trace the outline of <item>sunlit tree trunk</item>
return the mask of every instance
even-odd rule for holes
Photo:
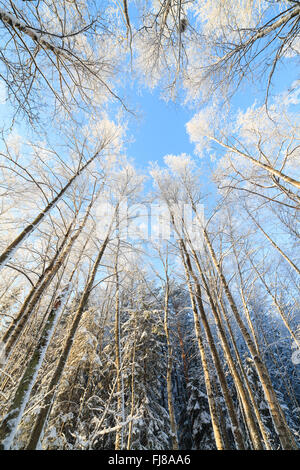
[[[259,278],[265,287],[266,290],[272,299],[275,306],[279,314],[280,315],[285,326],[293,339],[300,349],[300,341],[291,327],[287,317],[286,316],[284,311],[274,295],[273,294],[270,289],[259,270],[255,267],[253,262],[251,262],[252,265]]]
[[[71,224],[60,246],[48,267],[42,275],[36,285],[29,294],[24,303],[17,316],[3,338],[5,343],[6,353],[8,355],[20,336],[27,322],[42,296],[65,261],[72,248],[73,245],[81,233],[89,216],[93,201],[92,201],[88,207],[84,218],[81,224],[78,228],[73,236],[68,240],[71,229],[74,224]]]
[[[28,443],[26,449],[34,450],[39,443],[46,423],[51,410],[54,397],[66,363],[69,355],[78,326],[87,304],[101,260],[109,241],[109,234],[108,234],[100,249],[96,259],[90,276],[87,282],[72,324],[68,337],[52,378],[49,385],[44,403],[37,417]]]
[[[199,310],[201,321],[203,325],[216,369],[228,411],[232,425],[232,430],[238,449],[246,449],[239,425],[232,398],[228,386],[218,353],[203,306],[201,292],[197,279],[193,271],[189,255],[183,243],[181,245],[185,255],[185,260],[187,268],[195,283],[196,295],[195,295]]]
[[[238,325],[242,333],[254,361],[258,374],[260,378],[268,405],[283,449],[290,450],[298,448],[294,438],[287,424],[275,393],[266,367],[259,356],[254,343],[251,338],[247,329],[242,320],[220,265],[217,260],[215,253],[207,233],[206,228],[203,231],[205,241],[209,251],[214,266],[219,276],[231,309]]]
[[[169,301],[169,296],[170,288],[169,284],[168,267],[168,256],[167,254],[165,264],[165,285],[164,312],[164,327],[167,343],[168,352],[167,365],[167,388],[168,406],[170,421],[172,443],[172,447],[174,450],[178,450],[177,428],[174,410],[172,391],[172,360],[173,362],[172,353],[172,347],[170,337],[169,327],[168,323]]]
[[[299,276],[300,274],[300,270],[292,261],[280,248],[271,238],[263,229],[257,220],[251,215],[249,211],[247,211],[248,214],[255,224],[264,235],[266,238],[271,244],[280,254],[289,264],[297,273]]]
[[[65,258],[63,251],[63,257],[60,255],[68,240],[73,223],[71,223],[65,235],[63,240],[45,271],[42,273],[37,282],[31,290],[25,300],[21,308],[1,340],[6,344],[6,354],[8,355],[20,336],[30,316],[40,299],[52,280],[61,265],[62,264],[57,262],[59,256],[63,261]]]
[[[177,317],[176,321],[176,325],[178,336],[179,343],[180,347],[181,357],[182,359],[184,376],[186,384],[186,387],[189,381],[188,364],[188,362],[185,350],[183,338],[182,334],[182,330],[180,320],[179,313],[177,313],[176,316]]]
[[[132,353],[131,374],[131,399],[130,416],[131,420],[129,423],[128,433],[127,444],[127,450],[130,450],[131,446],[132,437],[133,423],[133,419],[135,407],[135,368],[136,346],[136,330],[137,326],[136,317],[136,313],[134,310],[134,333],[133,346]]]
[[[250,384],[242,361],[236,342],[227,314],[224,304],[220,297],[220,304],[221,308],[229,333],[233,346],[238,363],[244,379],[245,383],[255,414],[256,419],[262,436],[265,447],[268,450],[272,450],[272,446],[271,446],[269,441],[269,437],[267,433],[260,413],[259,408]]]
[[[31,391],[47,350],[47,348],[51,340],[55,326],[59,317],[61,311],[61,307],[63,307],[64,299],[67,295],[68,288],[66,287],[57,298],[42,331],[41,336],[30,360],[21,379],[8,412],[0,427],[0,448],[5,449],[9,449],[11,446],[23,413],[29,399]]]
[[[270,165],[260,162],[262,161],[257,160],[250,155],[243,152],[234,147],[228,145],[216,138],[212,136],[209,136],[210,139],[216,142],[225,148],[241,156],[249,161],[251,161],[254,165],[264,169],[272,176],[279,178],[300,190],[300,182],[276,169]],[[298,13],[299,15],[299,10]]]
[[[124,393],[122,379],[122,368],[120,336],[120,287],[118,259],[119,255],[120,243],[119,233],[117,236],[117,244],[115,264],[114,271],[114,276],[116,285],[115,300],[115,324],[114,328],[115,350],[115,360],[117,380],[117,426],[122,422],[124,422]],[[117,429],[115,437],[115,450],[119,450],[123,448],[123,436],[124,430],[123,426]]]
[[[184,265],[186,277],[191,304],[194,320],[195,333],[196,337],[202,364],[205,383],[206,390],[213,430],[216,446],[218,450],[224,450],[224,446],[222,438],[222,430],[220,425],[218,413],[211,381],[209,366],[206,353],[202,339],[201,330],[196,304],[191,282],[190,275],[184,256],[184,253],[182,253],[182,260]]]
[[[69,179],[68,183],[64,186],[54,199],[52,199],[42,212],[40,212],[32,222],[26,226],[22,232],[16,238],[5,250],[0,256],[0,271],[10,259],[13,255],[16,250],[20,247],[25,240],[30,235],[57,204],[62,198],[72,184],[77,178],[98,156],[101,150],[100,149],[83,165],[77,170],[73,177]]]
[[[200,275],[205,289],[218,330],[225,356],[238,393],[244,410],[246,419],[254,449],[258,450],[262,450],[263,448],[260,435],[253,414],[251,404],[243,383],[235,364],[230,349],[223,326],[221,321],[209,287],[204,274],[202,266],[200,264],[199,259],[195,251],[192,248],[192,252]],[[195,278],[197,298],[201,299],[201,293],[200,286],[196,277]]]

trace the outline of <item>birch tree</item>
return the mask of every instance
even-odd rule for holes
[[[121,101],[113,89],[111,79],[115,74],[120,55],[120,43],[108,25],[110,8],[97,2],[86,2],[74,3],[64,0],[43,3],[17,1],[1,2],[0,8],[1,34],[4,46],[1,55],[1,80],[6,84],[8,99],[15,105],[15,114],[24,113],[32,123],[41,117],[41,105],[46,106],[45,95],[52,101],[55,110],[61,109],[68,113],[77,112],[78,107],[91,106],[95,108],[105,102],[108,96]]]

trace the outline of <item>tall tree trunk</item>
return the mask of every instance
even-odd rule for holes
[[[263,229],[259,223],[258,222],[251,214],[247,209],[247,213],[251,219],[252,219],[255,224],[267,239],[272,245],[280,254],[290,265],[297,273],[299,276],[300,274],[300,270],[290,259],[280,248],[271,238]]]
[[[273,420],[276,429],[282,446],[284,450],[289,450],[298,449],[298,447],[286,421],[275,393],[266,367],[260,357],[254,343],[251,338],[249,333],[242,320],[220,265],[217,260],[215,253],[207,233],[206,228],[203,231],[205,241],[209,251],[214,266],[219,276],[231,309],[238,325],[242,333],[254,361],[265,395]]]
[[[168,322],[169,302],[169,291],[170,291],[167,260],[166,258],[165,269],[166,284],[165,288],[164,309],[164,327],[167,343],[168,352],[167,365],[167,390],[168,406],[170,422],[172,443],[172,450],[178,450],[177,428],[174,410],[172,391],[172,348],[170,339],[170,335]]]
[[[0,270],[6,265],[14,253],[21,245],[25,240],[37,227],[43,220],[47,215],[57,204],[61,199],[66,192],[77,178],[96,158],[99,154],[102,149],[100,149],[83,165],[78,169],[74,175],[55,197],[48,204],[43,211],[39,213],[33,221],[24,228],[24,229],[15,239],[5,250],[0,256]]]
[[[252,261],[251,262],[252,266],[255,271],[259,277],[261,281],[265,287],[266,290],[272,299],[275,306],[278,312],[281,317],[284,324],[291,336],[299,348],[300,350],[300,340],[295,333],[290,325],[285,313],[278,302],[276,298],[272,293],[269,287],[265,281],[263,277]]]
[[[134,337],[132,354],[131,375],[131,402],[130,417],[131,419],[129,423],[128,433],[127,446],[127,450],[130,450],[132,438],[133,420],[135,405],[135,367],[136,345],[136,330],[137,326],[136,321],[136,313],[134,310]]]
[[[117,380],[117,427],[121,423],[125,421],[123,416],[124,412],[124,402],[122,380],[122,366],[121,355],[120,340],[121,342],[120,333],[120,296],[119,283],[118,260],[120,243],[119,234],[118,234],[116,257],[115,262],[114,275],[116,284],[115,303],[115,327],[114,331],[115,339],[115,360]],[[115,437],[115,450],[119,450],[123,448],[123,434],[124,430],[122,426],[117,429]]]
[[[19,424],[21,420],[25,408],[29,400],[31,391],[47,350],[48,346],[50,342],[62,308],[64,305],[64,299],[67,294],[68,288],[64,288],[62,292],[57,298],[48,317],[47,321],[44,327],[39,341],[29,362],[21,379],[13,400],[8,412],[0,427],[0,449],[10,449]]]
[[[224,450],[224,446],[222,438],[222,430],[220,425],[218,413],[211,381],[208,362],[206,353],[202,339],[200,326],[196,304],[191,282],[190,275],[183,253],[182,254],[182,260],[184,265],[188,289],[190,297],[194,320],[195,333],[197,341],[202,365],[207,396],[209,406],[212,425],[216,446],[218,450]]]
[[[67,242],[71,227],[71,225],[65,236],[63,241],[48,267],[30,293],[26,299],[16,318],[2,339],[5,343],[6,354],[8,355],[20,336],[26,324],[39,301],[42,296],[65,261],[79,235],[81,234],[90,213],[91,208],[94,201],[92,200],[87,209],[83,221],[69,241],[63,252],[62,250]]]
[[[179,317],[178,313],[176,314],[177,320],[176,324],[178,336],[181,354],[182,361],[183,365],[183,371],[186,384],[186,388],[189,381],[188,364],[188,363],[185,350],[184,345],[182,334],[182,331]]]
[[[240,397],[242,406],[244,410],[246,419],[254,449],[259,450],[263,450],[263,446],[258,428],[254,418],[250,401],[241,378],[239,374],[232,356],[225,332],[214,302],[212,295],[205,277],[202,266],[200,264],[199,259],[195,251],[192,248],[192,252],[195,259],[196,265],[202,280],[211,308],[219,333],[223,350],[232,376],[238,393]],[[201,299],[201,288],[195,275],[196,294],[200,301]]]
[[[69,355],[78,326],[87,304],[97,271],[109,240],[109,234],[108,234],[102,245],[97,257],[80,301],[80,303],[75,315],[73,323],[57,366],[48,388],[45,401],[37,417],[28,443],[26,449],[32,450],[36,449],[41,437],[49,415],[51,411],[53,400],[66,363]]]
[[[39,291],[45,280],[53,270],[56,261],[58,257],[61,253],[67,242],[73,225],[74,221],[73,221],[68,228],[60,245],[56,251],[55,254],[45,270],[40,276],[38,280],[29,293],[24,302],[21,308],[18,313],[13,320],[8,329],[3,336],[2,340],[6,345],[6,349],[7,355],[12,346],[8,347],[8,342],[12,334],[27,310],[30,303],[35,294]]]
[[[220,303],[224,318],[226,322],[229,333],[240,369],[243,375],[249,396],[251,400],[257,421],[263,440],[265,446],[267,450],[272,450],[272,446],[270,445],[269,438],[260,414],[259,408],[247,376],[235,339],[226,310],[223,302],[220,297]]]
[[[235,409],[231,395],[218,353],[205,312],[203,305],[199,283],[193,271],[189,255],[183,242],[181,242],[182,248],[184,252],[187,268],[194,280],[196,291],[196,300],[198,305],[200,316],[207,338],[220,383],[232,425],[232,430],[236,443],[238,449],[243,450],[245,449],[245,444],[240,429]]]
[[[266,170],[270,175],[275,176],[292,185],[298,189],[300,189],[300,182],[286,175],[280,171],[267,164],[263,163],[249,155],[239,150],[224,143],[212,136],[209,136],[209,140],[210,139],[216,142],[223,147],[245,158],[250,161],[255,165],[260,167]],[[296,16],[298,13],[299,16],[300,7],[298,7],[298,12],[297,10]]]

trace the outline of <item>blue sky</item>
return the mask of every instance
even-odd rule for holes
[[[185,125],[200,108],[192,109],[182,106],[178,103],[166,102],[160,97],[161,90],[150,91],[146,89],[142,90],[138,84],[129,91],[129,107],[137,111],[137,118],[128,115],[128,138],[134,138],[133,143],[128,143],[127,148],[128,157],[133,158],[138,169],[145,170],[151,160],[163,165],[163,157],[167,154],[176,154],[187,153],[193,155],[194,146],[190,142]],[[232,111],[236,112],[238,108],[245,109],[253,104],[255,100],[262,104],[264,97],[263,92],[259,90],[260,83],[265,84],[265,77],[260,78],[252,86],[244,84],[232,100]],[[275,94],[287,89],[298,77],[298,68],[295,60],[287,60],[277,68],[272,81],[273,85],[271,92]],[[0,87],[0,128],[9,122],[8,116],[12,113],[10,106],[4,103],[4,91]],[[17,132],[22,134],[27,126],[18,117]],[[273,99],[271,93],[269,101]],[[55,134],[52,138],[55,142]]]
[[[159,165],[164,165],[163,157],[168,154],[178,155],[184,152],[193,156],[203,171],[202,186],[203,193],[205,197],[206,216],[216,204],[216,191],[211,179],[211,172],[213,165],[208,157],[201,159],[193,155],[194,145],[190,143],[185,125],[200,108],[191,109],[172,102],[167,102],[161,99],[161,90],[150,91],[146,89],[141,90],[137,85],[129,91],[129,107],[137,111],[138,118],[129,115],[125,116],[128,120],[128,139],[132,138],[133,142],[127,144],[127,156],[133,160],[135,165],[142,173],[146,173],[150,161],[157,161]],[[238,108],[245,109],[253,104],[255,100],[262,104],[264,96],[263,92],[259,91],[260,80],[252,86],[244,84],[238,93],[232,99],[232,111],[236,112]],[[276,94],[288,88],[297,78],[297,69],[296,64],[291,68],[291,60],[280,66],[274,76],[273,82],[272,93]],[[10,107],[6,104],[0,104],[0,126],[5,123]],[[22,135],[27,126],[18,118],[17,132]],[[145,182],[145,193],[152,190],[151,177]],[[53,132],[51,139],[53,143],[60,140]],[[264,84],[264,78],[260,82]],[[218,152],[222,152],[219,147]]]
[[[211,180],[211,172],[213,165],[208,157],[201,159],[194,155],[194,145],[190,143],[185,125],[200,108],[191,109],[171,102],[166,102],[160,98],[161,90],[150,91],[146,90],[135,92],[131,90],[130,105],[134,105],[138,110],[141,117],[137,120],[133,117],[129,118],[128,137],[133,136],[134,142],[127,145],[127,156],[133,158],[136,167],[144,172],[151,161],[157,161],[160,165],[164,165],[163,157],[168,154],[178,155],[182,153],[190,154],[199,164],[202,169],[203,175],[202,183],[204,193],[210,197],[205,197],[205,206],[215,206],[216,194],[214,186]],[[232,98],[232,112],[236,113],[239,108],[245,110],[256,101],[261,104],[264,102],[266,77],[261,77],[252,85],[244,83],[237,94]],[[289,60],[280,64],[274,75],[270,91],[269,102],[272,103],[272,96],[288,89],[299,76],[296,61]],[[149,179],[145,186],[145,190],[151,190],[151,180]],[[218,146],[218,153],[223,152]]]
[[[141,110],[141,118],[137,121],[130,118],[129,127],[129,133],[134,135],[135,140],[128,148],[129,155],[135,158],[138,167],[146,167],[149,161],[157,161],[161,164],[164,155],[168,154],[193,153],[193,146],[189,141],[188,135],[185,130],[185,125],[193,116],[193,111],[185,109],[178,104],[170,102],[167,103],[161,99],[158,92],[144,91],[142,95],[137,97],[136,101]]]
[[[160,90],[150,91],[144,90],[136,94],[132,93],[131,101],[138,109],[141,119],[129,118],[129,125],[128,134],[133,136],[135,141],[127,146],[129,156],[134,158],[137,167],[142,168],[147,167],[149,161],[158,161],[159,165],[163,163],[163,156],[167,154],[173,154],[178,155],[182,153],[187,153],[193,155],[194,147],[189,141],[189,137],[186,132],[185,125],[199,109],[190,109],[171,102],[167,103],[160,98]],[[263,103],[264,99],[264,91],[260,90],[260,83],[265,86],[265,78],[259,78],[252,86],[248,84],[243,85],[238,93],[233,97],[232,104],[232,111],[235,112],[240,108],[245,110],[257,100],[258,103]],[[272,100],[272,94],[277,94],[287,89],[299,76],[298,69],[296,61],[288,61],[279,66],[272,81],[272,87],[270,91],[270,103]]]

